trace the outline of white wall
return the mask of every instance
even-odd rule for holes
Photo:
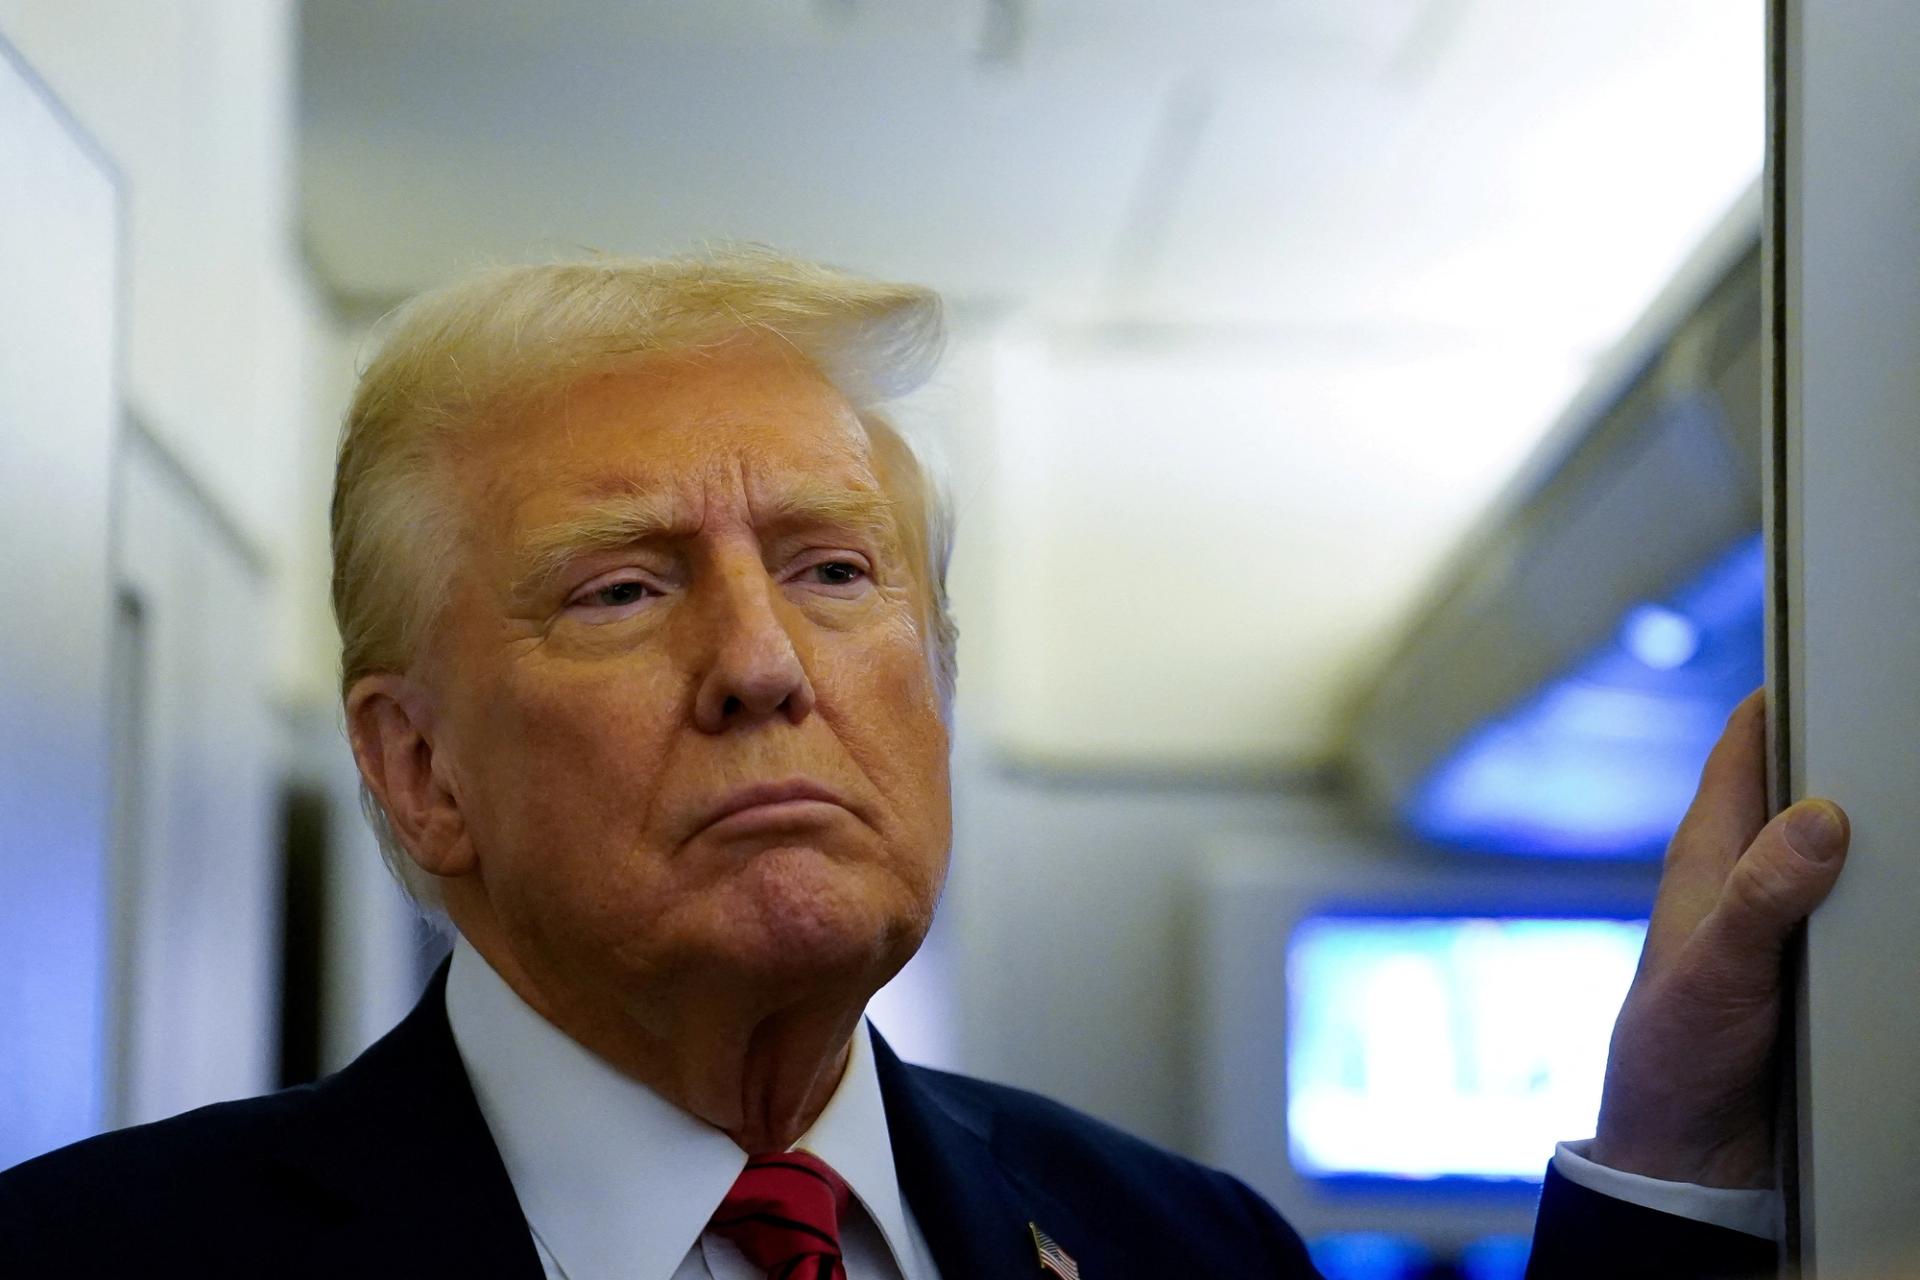
[[[138,618],[119,646],[127,677],[113,708],[123,764],[117,776],[116,951],[118,956],[113,1123],[154,1121],[207,1103],[259,1094],[277,1084],[280,861],[275,800],[281,747],[267,687],[266,575],[199,498],[190,482],[142,434],[123,438],[115,479],[115,597]]]
[[[1912,1190],[1920,1174],[1920,1011],[1914,995],[1920,792],[1915,789],[1916,727],[1920,720],[1920,400],[1920,147],[1920,11],[1904,0],[1790,0],[1773,37],[1785,45],[1785,82],[1775,100],[1785,144],[1772,175],[1784,203],[1768,234],[1786,288],[1775,295],[1785,364],[1769,372],[1786,448],[1772,535],[1774,556],[1788,571],[1771,677],[1785,697],[1785,799],[1832,796],[1849,812],[1853,835],[1845,875],[1806,931],[1799,1049],[1801,1264],[1810,1278],[1911,1275],[1920,1270],[1920,1226]]]
[[[147,611],[126,654],[134,699],[115,700],[116,732],[133,747],[121,763],[123,834],[115,880],[112,937],[84,934],[101,967],[89,997],[110,1011],[108,1045],[73,1055],[67,1070],[96,1069],[106,1082],[89,1122],[145,1118],[272,1085],[280,886],[273,795],[290,764],[283,709],[332,700],[334,659],[325,609],[325,483],[350,352],[303,263],[294,224],[293,0],[0,0],[0,35],[47,86],[118,173],[122,216],[117,405],[118,502],[117,588],[140,597]],[[112,607],[106,575],[74,574],[76,583],[98,579],[98,597],[67,602],[104,628]],[[82,448],[39,420],[38,448]],[[7,966],[8,976],[44,983],[28,966]],[[166,1018],[192,1035],[155,1035]],[[68,703],[75,720],[89,717],[85,698]],[[104,539],[110,517],[98,512],[95,532]]]
[[[294,4],[285,0],[0,0],[0,30],[102,146],[121,174],[126,214],[124,405],[182,465],[273,568],[273,678],[284,694],[309,698],[326,683],[308,640],[316,582],[310,570],[314,510],[305,443],[314,437],[316,406],[336,400],[346,349],[300,255],[294,219]]]
[[[114,403],[116,193],[106,168],[28,71],[0,48],[0,170],[12,185],[0,200],[0,514],[0,767],[0,1155],[0,1167],[93,1130],[103,1119],[108,1084],[102,1046],[107,1028],[110,770],[107,732],[110,664],[108,511]]]
[[[1049,765],[1313,767],[1328,762],[1348,708],[1419,589],[1529,451],[1580,375],[1563,352],[1511,342],[1462,343],[1440,356],[1421,344],[1383,340],[1365,346],[1302,335],[1168,328],[1136,334],[1061,329],[1001,342],[993,368],[1000,589],[1020,603],[995,615],[992,640],[1010,694],[996,716],[1000,737],[1020,757]]]

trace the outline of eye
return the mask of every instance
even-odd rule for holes
[[[568,599],[566,606],[569,610],[584,611],[589,621],[608,621],[628,616],[645,603],[664,594],[645,581],[629,576],[608,576],[583,586]]]
[[[848,561],[830,561],[812,567],[809,571],[817,575],[817,580],[827,585],[852,585],[865,578],[866,574],[863,567]]]
[[[632,581],[614,583],[598,588],[591,593],[591,600],[599,605],[614,607],[639,602],[652,592],[643,583]]]
[[[802,585],[824,589],[825,593],[836,596],[851,596],[864,590],[871,581],[871,571],[863,560],[849,556],[828,554],[800,565],[788,580]]]

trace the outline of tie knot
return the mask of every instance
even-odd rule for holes
[[[803,1151],[790,1151],[752,1157],[709,1223],[709,1229],[732,1241],[752,1263],[777,1280],[845,1280],[841,1262],[839,1222],[852,1197],[847,1184],[821,1159]]]

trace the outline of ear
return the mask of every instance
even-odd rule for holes
[[[346,696],[346,719],[350,741],[362,779],[383,807],[395,834],[410,858],[424,871],[442,879],[470,874],[478,863],[456,796],[445,778],[444,759],[437,769],[430,707],[424,692],[403,676],[383,672],[356,680]]]

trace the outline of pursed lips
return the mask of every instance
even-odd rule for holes
[[[759,783],[737,789],[727,794],[704,815],[697,830],[706,831],[725,823],[734,826],[750,825],[759,820],[774,821],[789,819],[802,819],[822,805],[832,805],[853,814],[853,808],[838,792],[810,779],[801,778],[772,783]]]

